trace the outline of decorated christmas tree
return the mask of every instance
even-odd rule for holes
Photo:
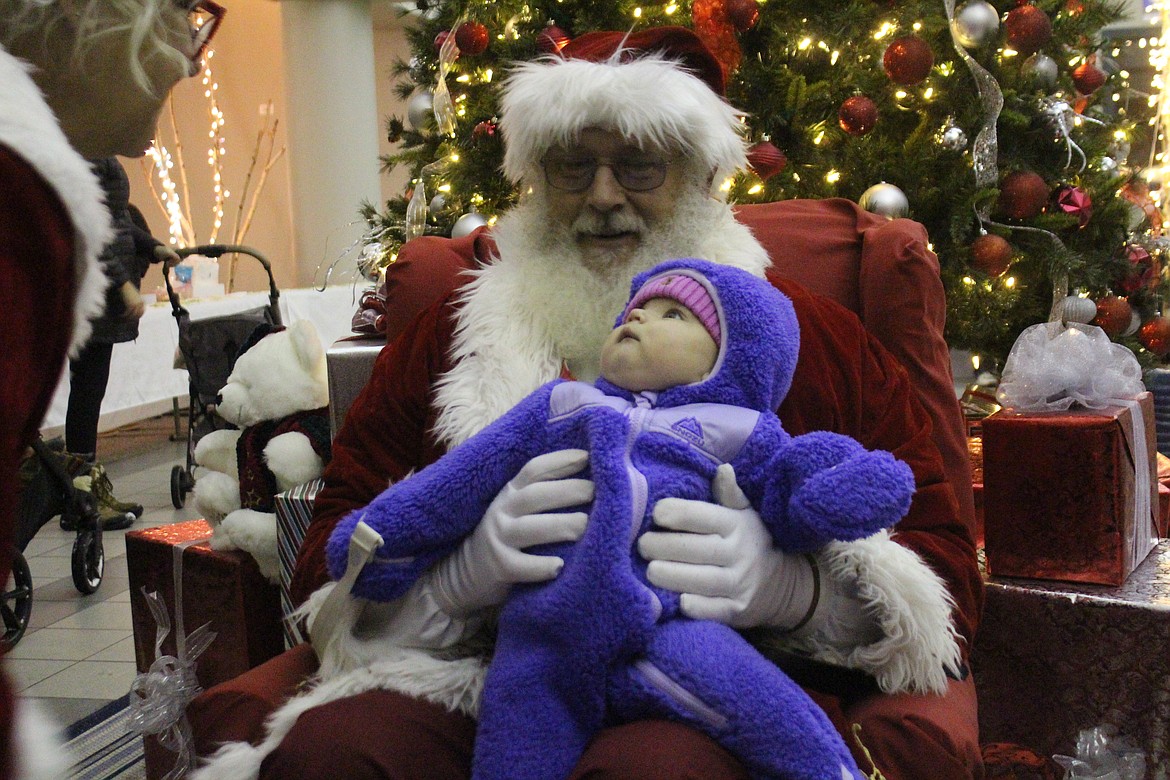
[[[408,33],[413,56],[396,69],[408,116],[388,118],[387,132],[400,149],[383,161],[387,167],[408,166],[413,178],[404,196],[366,210],[371,232],[361,262],[370,276],[394,258],[401,243],[419,234],[463,235],[505,210],[518,195],[499,173],[503,150],[496,124],[497,85],[512,62],[555,54],[572,37],[595,29],[624,30],[664,24],[692,26],[716,53],[729,75],[729,101],[746,112],[751,168],[723,184],[732,203],[843,196],[885,216],[909,216],[927,226],[948,293],[948,341],[993,363],[1002,361],[1021,329],[1054,316],[1095,322],[1153,364],[1170,350],[1170,322],[1161,316],[1160,218],[1128,156],[1136,129],[1144,129],[1148,109],[1099,38],[1101,28],[1119,16],[1118,5],[1101,0],[970,0],[956,8],[954,0],[767,0],[696,0],[647,4],[634,0],[421,0]]]

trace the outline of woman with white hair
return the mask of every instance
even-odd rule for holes
[[[101,189],[85,158],[142,155],[150,143],[162,104],[177,81],[196,72],[199,58],[223,17],[224,9],[210,0],[0,0],[0,357],[0,562],[0,583],[9,579],[19,484],[18,464],[37,432],[68,354],[75,354],[89,334],[88,319],[100,311],[106,284],[96,257],[112,235]],[[66,756],[52,746],[51,736],[15,697],[0,668],[0,780],[18,777],[64,778]]]

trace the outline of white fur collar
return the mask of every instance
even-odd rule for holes
[[[75,230],[75,278],[74,329],[69,350],[74,355],[88,338],[91,328],[89,320],[101,313],[107,280],[97,258],[112,236],[109,214],[104,204],[104,194],[88,163],[71,147],[37,86],[29,75],[30,66],[0,47],[0,144],[10,148],[31,165],[54,190],[68,213]]]
[[[531,257],[517,260],[517,254],[534,241],[521,235],[534,226],[515,226],[502,219],[495,232],[499,259],[476,273],[476,278],[466,286],[451,351],[454,367],[438,381],[435,402],[438,413],[435,435],[448,447],[454,447],[489,424],[542,384],[559,377],[564,356],[543,324],[549,316],[570,316],[562,311],[549,312],[546,300],[539,307],[532,291],[540,272],[563,260],[557,257],[535,260]],[[710,223],[697,233],[690,256],[738,266],[761,277],[770,262],[765,251],[747,228],[736,222],[730,208],[721,203],[710,211]],[[601,314],[602,340],[624,303],[632,276],[644,268],[629,268],[623,278],[605,282],[619,290],[618,304]],[[576,290],[577,301],[590,299],[590,291]],[[601,340],[594,339],[599,353]]]

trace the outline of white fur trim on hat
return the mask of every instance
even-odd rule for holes
[[[596,127],[613,130],[628,138],[666,148],[678,148],[715,173],[716,183],[747,164],[741,112],[729,105],[702,80],[661,55],[651,55],[627,62],[548,58],[518,64],[506,80],[501,101],[500,127],[507,145],[502,171],[515,183],[529,175],[550,147],[571,144],[585,128]]]

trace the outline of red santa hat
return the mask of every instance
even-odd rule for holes
[[[724,101],[724,76],[720,63],[692,31],[681,27],[658,27],[627,34],[620,32],[591,32],[572,40],[558,55],[518,64],[504,83],[499,124],[507,146],[502,170],[514,183],[531,174],[550,147],[571,144],[586,127],[612,129],[635,141],[678,150],[716,173],[716,183],[747,163],[741,113]]]

